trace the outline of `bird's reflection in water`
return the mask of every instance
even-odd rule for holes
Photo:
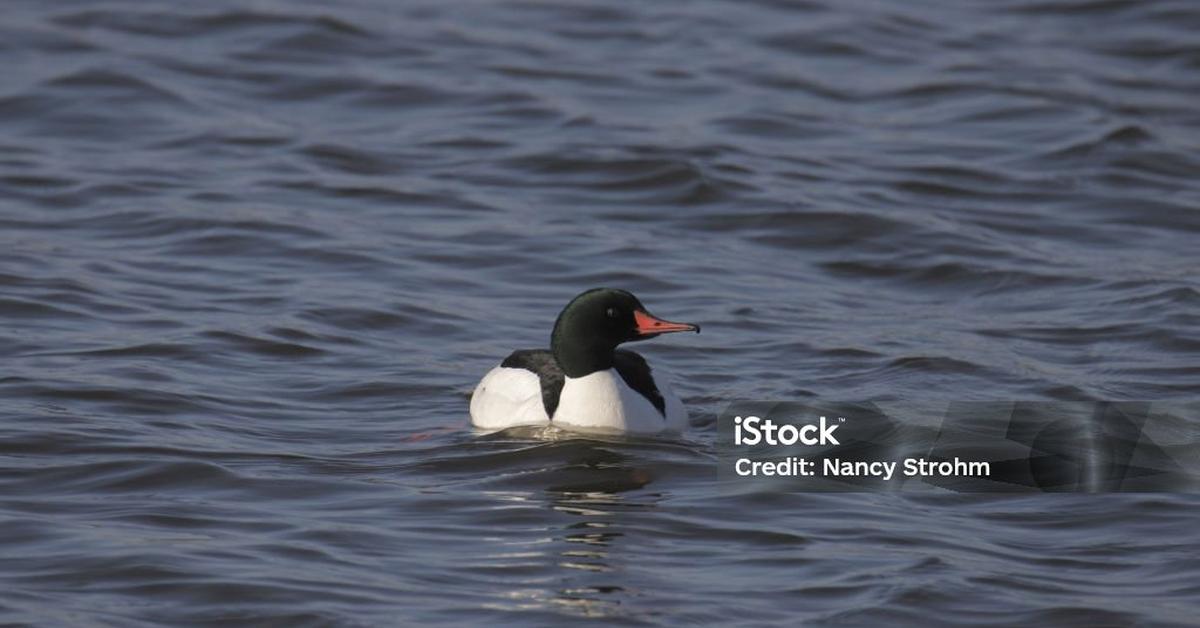
[[[636,556],[622,549],[623,527],[631,516],[657,507],[662,494],[641,492],[653,480],[651,471],[622,454],[597,445],[572,445],[569,458],[553,469],[541,469],[535,473],[547,475],[551,485],[542,490],[488,492],[505,503],[498,508],[511,508],[514,502],[554,511],[551,520],[562,521],[561,525],[548,528],[540,527],[536,538],[513,539],[511,535],[493,537],[508,550],[491,558],[517,559],[523,566],[522,572],[534,574],[503,594],[507,602],[496,606],[512,610],[553,609],[590,617],[626,616],[634,612],[625,602],[638,594],[627,583],[627,566],[636,564]],[[524,551],[512,552],[514,545],[524,546]]]

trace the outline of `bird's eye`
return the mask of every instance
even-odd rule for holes
[[[607,317],[612,318],[616,318],[617,316],[617,312],[616,308],[609,307],[606,311],[606,313]]]

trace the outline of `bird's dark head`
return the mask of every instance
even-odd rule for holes
[[[574,298],[559,314],[552,334],[551,347],[556,359],[569,377],[581,377],[590,373],[612,367],[614,350],[622,343],[647,339],[666,333],[685,331],[700,332],[700,326],[693,324],[667,321],[651,315],[637,298],[627,291],[609,288],[596,288],[584,292]]]

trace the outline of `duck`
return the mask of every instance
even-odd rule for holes
[[[475,387],[470,402],[471,424],[480,430],[495,431],[522,426],[553,426],[570,431],[635,435],[681,434],[689,422],[686,408],[671,388],[669,376],[661,369],[652,368],[643,355],[617,346],[675,332],[700,331],[699,324],[673,322],[651,315],[638,298],[628,291],[611,288],[593,288],[574,297],[559,313],[551,334],[550,349],[517,349],[484,376]]]

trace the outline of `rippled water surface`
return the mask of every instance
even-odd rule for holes
[[[732,399],[1188,399],[1200,393],[1200,4],[1187,0],[674,2],[262,2],[7,2],[0,32],[0,598],[4,625],[565,625],[588,617],[636,625],[1194,625],[1200,613],[1200,497],[1186,494],[1004,497],[792,494],[717,484],[714,417]],[[694,424],[684,439],[664,441],[540,440],[521,434],[477,435],[468,428],[467,397],[478,377],[514,348],[545,346],[556,312],[575,293],[600,284],[631,289],[658,315],[703,323],[702,336],[660,338],[637,348],[673,372]]]

